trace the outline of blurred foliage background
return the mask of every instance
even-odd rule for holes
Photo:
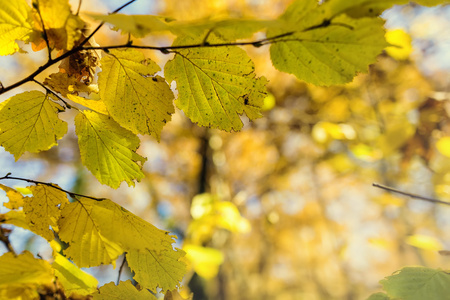
[[[450,207],[397,196],[371,186],[373,182],[388,185],[405,191],[450,201],[450,75],[450,7],[425,8],[411,4],[394,8],[384,13],[390,43],[401,46],[387,49],[366,74],[359,75],[351,84],[327,88],[308,85],[272,68],[266,48],[245,48],[256,63],[257,73],[268,78],[270,95],[266,100],[264,117],[252,123],[242,117],[245,126],[241,132],[227,133],[200,127],[190,122],[179,110],[163,130],[161,143],[144,135],[138,153],[149,158],[144,167],[146,178],[132,189],[123,184],[117,191],[99,184],[80,162],[74,129],[52,150],[38,154],[27,154],[17,163],[9,153],[0,150],[0,166],[3,173],[11,172],[15,176],[56,183],[74,192],[109,198],[157,226],[172,231],[179,237],[177,245],[187,250],[190,267],[183,284],[183,294],[194,292],[194,299],[362,299],[379,290],[379,280],[406,265],[420,265],[437,268],[450,268],[450,256],[439,255],[438,250],[450,250]],[[274,18],[283,12],[290,1],[217,0],[213,1],[177,0],[138,1],[122,12],[129,14],[159,14],[181,20],[228,17]],[[1,60],[2,84],[7,85],[26,75],[46,60],[43,52],[30,55],[19,54]],[[27,249],[44,257],[50,257],[50,248],[43,239],[17,228],[11,238],[14,247],[20,250]],[[123,1],[98,1],[82,1],[81,11],[105,13],[122,5]],[[105,27],[95,38],[100,45],[121,44],[128,38]],[[88,270],[104,283],[117,280],[118,268],[103,266]],[[149,45],[168,45],[173,37],[161,34],[135,42]],[[149,51],[145,54],[163,65],[171,56]],[[73,9],[77,9],[78,1],[71,1]],[[70,111],[63,114],[68,119],[73,118]],[[131,277],[125,270],[121,278]],[[7,94],[3,101],[19,91]],[[11,185],[24,186],[20,181]]]

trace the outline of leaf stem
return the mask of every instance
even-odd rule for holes
[[[46,93],[51,93],[53,95],[61,101],[62,101],[67,108],[70,109],[73,107],[69,104],[62,98],[56,93],[50,89],[40,82],[34,79],[31,80],[36,83],[42,87],[48,92]]]
[[[422,196],[413,194],[395,189],[394,188],[375,183],[371,184],[375,187],[383,189],[387,191],[404,195],[412,198],[426,201],[439,204],[450,205],[450,202],[443,201],[432,198]]]
[[[74,199],[79,199],[76,197],[79,197],[88,198],[93,200],[100,201],[106,200],[106,198],[99,198],[85,195],[71,192],[51,183],[50,183],[24,178],[9,176],[12,174],[8,172],[5,176],[1,177],[0,176],[0,180],[9,179],[14,180],[18,180],[27,182],[32,183],[38,185],[45,185],[61,191],[67,194]]]
[[[116,285],[119,285],[120,281],[120,279],[124,266],[126,262],[126,254],[123,254],[123,260],[118,271],[118,276],[117,280]]]

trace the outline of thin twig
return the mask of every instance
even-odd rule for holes
[[[48,61],[43,65],[38,68],[38,69],[28,76],[21,80],[1,89],[0,90],[0,95],[20,86],[26,83],[31,81],[38,75],[44,71],[51,66],[64,59],[70,56],[79,51],[84,50],[83,46],[87,43],[90,38],[103,26],[104,22],[102,22],[93,32],[76,47],[69,51],[54,59]],[[131,0],[114,11],[111,14],[117,13],[119,11],[130,4],[137,0]]]
[[[71,192],[51,183],[43,182],[24,178],[9,176],[12,174],[10,173],[9,173],[4,176],[0,178],[0,180],[9,179],[14,180],[18,180],[27,182],[32,183],[38,185],[45,185],[61,191],[67,194],[71,197],[75,199],[79,199],[76,197],[88,198],[93,200],[100,201],[106,200],[106,198],[99,198],[85,195]]]
[[[82,0],[79,0],[78,5],[78,7],[75,15],[78,16],[81,8],[82,2]]]
[[[7,234],[6,234],[4,230],[0,225],[0,241],[4,243],[9,252],[11,252],[15,255],[17,255],[9,240],[9,238]]]
[[[119,285],[120,281],[121,274],[123,270],[124,266],[126,262],[126,257],[124,253],[123,258],[123,260],[118,271],[118,276],[117,280],[116,285]]]
[[[292,35],[295,32],[288,32],[275,36],[254,41],[246,42],[240,42],[218,43],[213,44],[205,43],[200,43],[188,45],[168,46],[146,46],[125,44],[121,45],[83,47],[83,50],[104,50],[108,49],[129,48],[145,49],[154,50],[158,50],[164,53],[170,53],[170,50],[198,48],[226,47],[233,46],[243,46],[250,45],[255,47],[259,47],[263,45],[285,41],[286,40],[280,40],[281,38]]]
[[[48,54],[48,60],[49,62],[52,61],[51,52],[53,50],[51,50],[49,41],[48,36],[44,23],[44,21],[41,14],[39,5],[39,1],[36,1],[36,5],[35,7],[38,13],[41,23],[43,31],[43,35],[45,43],[46,43]]]
[[[390,187],[375,183],[371,184],[375,187],[380,188],[386,190],[390,192],[401,194],[412,198],[426,201],[434,203],[442,204],[446,205],[450,205],[450,202],[443,201],[432,198],[422,196],[413,194],[406,192],[401,191]]]
[[[40,82],[34,79],[31,80],[36,83],[42,87],[48,92],[46,93],[51,93],[53,95],[61,101],[62,101],[67,108],[70,109],[73,107],[69,104],[61,97],[56,93],[50,89]]]

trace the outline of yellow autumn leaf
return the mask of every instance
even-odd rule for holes
[[[147,289],[139,290],[131,283],[132,282],[128,280],[120,282],[116,287],[113,281],[99,288],[98,292],[93,294],[93,300],[106,300],[115,299],[119,300],[123,299],[132,300],[156,300],[157,298],[151,293]]]
[[[69,202],[65,193],[52,187],[44,185],[28,186],[28,188],[32,191],[33,195],[32,197],[26,197],[24,200],[24,212],[26,216],[26,219],[33,231],[50,241],[54,239],[54,233],[49,228],[50,226],[57,230],[57,222],[61,214],[60,206],[62,207]]]
[[[387,31],[385,36],[387,42],[394,46],[389,46],[385,48],[386,52],[392,57],[399,60],[403,60],[408,59],[412,51],[412,46],[411,42],[412,42],[411,36],[401,29],[391,30]]]
[[[224,262],[224,256],[221,251],[213,248],[205,247],[189,244],[183,246],[183,249],[186,253],[186,257],[191,263],[193,268],[198,275],[202,277],[207,279],[211,279],[215,277],[218,273],[220,265]]]
[[[127,258],[130,268],[134,270],[136,275],[135,279],[143,286],[155,291],[156,286],[174,288],[184,275],[185,265],[179,258],[185,254],[182,250],[175,251],[171,245],[174,241],[168,232],[159,229],[131,213],[108,199],[97,201],[83,197],[77,201],[69,204],[63,210],[59,225],[61,239],[70,245],[65,251],[66,255],[72,258],[75,263],[79,266],[95,265],[101,262],[111,261],[123,252],[127,252]],[[158,271],[157,275],[153,274],[142,274],[150,270]]]
[[[54,277],[53,270],[48,262],[44,260],[35,258],[30,252],[26,251],[23,253],[16,256],[12,253],[8,252],[0,256],[0,288],[4,288],[7,285],[22,285],[31,284],[35,285],[48,284],[52,284]]]
[[[31,91],[18,94],[8,99],[0,104],[0,145],[4,147],[8,152],[14,154],[16,161],[25,151],[34,152],[38,152],[46,150],[57,144],[57,140],[62,138],[66,133],[68,128],[66,123],[58,118],[58,113],[64,110],[62,106],[54,102],[46,95],[38,91]]]
[[[181,294],[186,294],[188,293],[182,293],[184,292],[183,290],[180,294],[176,289],[171,291],[167,291],[164,296],[164,300],[193,300],[193,293],[188,294],[186,298]]]
[[[86,24],[78,17],[72,14],[68,0],[33,0],[33,7],[36,7],[39,11],[34,10],[34,23],[36,30],[43,32],[42,23],[44,25],[50,45],[50,48],[55,49],[68,50],[72,49],[75,44],[82,36],[82,30]],[[44,40],[36,38],[33,42],[35,51],[45,47]]]
[[[75,119],[76,133],[78,137],[81,159],[84,164],[102,184],[106,184],[117,189],[122,181],[126,181],[130,187],[134,184],[134,180],[140,181],[144,176],[142,169],[142,165],[146,159],[136,153],[136,150],[139,146],[140,140],[135,134],[121,127],[111,117],[91,111],[85,111],[78,114]]]
[[[16,190],[7,186],[0,184],[0,189],[4,190],[5,191],[8,198],[9,198],[9,202],[7,202],[3,203],[3,206],[10,209],[18,209],[24,205],[23,198],[24,198],[22,194]]]
[[[441,154],[445,156],[450,157],[450,137],[441,137],[436,143],[436,147]]]
[[[76,294],[85,295],[91,294],[97,290],[98,280],[91,275],[83,271],[76,266],[66,258],[60,254],[56,253],[54,258],[54,262],[52,263],[52,267],[55,271],[55,275],[64,288],[65,294],[69,296],[74,293]]]
[[[1,223],[10,224],[29,230],[31,230],[27,221],[25,215],[23,211],[19,211],[13,210],[4,214],[0,214],[0,221]]]
[[[178,50],[174,58],[165,65],[165,74],[169,83],[175,80],[179,94],[175,104],[192,120],[202,126],[218,128],[227,131],[239,131],[243,125],[239,115],[245,113],[251,120],[261,117],[261,111],[266,95],[266,86],[267,80],[263,77],[256,77],[254,65],[244,50],[237,47],[212,48],[201,48]],[[198,38],[184,37],[175,40],[174,46],[179,45],[194,44],[202,41]],[[208,42],[222,42],[212,34]]]
[[[7,55],[15,53],[20,49],[18,43],[17,45],[16,40],[27,41],[32,31],[32,26],[29,19],[31,9],[25,0],[17,0],[13,1],[7,0],[0,0],[0,55]]]
[[[101,100],[87,99],[83,97],[75,95],[69,94],[67,94],[67,98],[72,101],[74,102],[82,105],[97,112],[102,114],[107,115],[109,114],[105,105],[103,101]]]
[[[137,250],[129,250],[126,255],[128,265],[135,274],[134,279],[143,287],[152,290],[153,292],[157,292],[157,286],[163,290],[170,290],[176,288],[186,272],[186,265],[178,259],[180,259],[186,254],[181,250],[174,251],[173,249],[159,249],[155,250],[147,249]]]
[[[417,235],[412,235],[407,237],[406,239],[406,243],[410,245],[421,249],[428,250],[436,251],[444,249],[440,241],[433,237],[419,234],[415,234]]]
[[[86,267],[97,266],[101,264],[110,264],[120,255],[124,252],[123,248],[115,241],[109,239],[102,234],[97,223],[103,221],[92,217],[90,213],[95,206],[85,207],[80,200],[69,204],[64,207],[61,213],[61,217],[58,222],[59,232],[59,236],[62,241],[69,243],[69,247],[64,250],[64,254],[68,257],[72,259],[75,264],[80,267]],[[109,219],[108,223],[116,218],[113,217]]]
[[[98,86],[95,84],[87,84],[84,82],[78,80],[76,76],[71,76],[67,73],[57,72],[59,73],[54,73],[44,80],[44,84],[54,91],[59,93],[65,97],[73,93],[77,93],[77,95],[80,93],[98,93]]]
[[[99,75],[98,84],[99,82],[100,97],[104,102],[110,115],[123,127],[135,133],[150,134],[159,140],[162,128],[167,122],[171,120],[171,116],[174,112],[173,101],[174,96],[169,86],[161,76],[150,76],[160,70],[159,66],[154,62],[149,59],[146,59],[142,53],[133,49],[121,50],[110,50],[108,55],[102,58],[101,63],[102,67],[102,71]]]

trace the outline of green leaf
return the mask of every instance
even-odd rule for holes
[[[69,247],[64,250],[64,254],[68,257],[72,259],[75,264],[80,267],[86,267],[97,266],[101,264],[110,264],[120,255],[124,252],[123,248],[115,241],[109,239],[102,234],[98,224],[102,219],[98,220],[92,217],[90,213],[95,206],[86,207],[82,204],[82,200],[80,200],[69,204],[63,208],[59,222],[59,236],[61,240],[69,243]],[[107,224],[116,219],[110,215],[109,221],[103,220]]]
[[[41,185],[27,187],[33,192],[33,197],[24,197],[24,212],[26,216],[26,219],[33,231],[50,241],[54,239],[54,234],[49,228],[49,225],[57,229],[57,222],[60,216],[61,212],[59,205],[63,206],[69,202],[65,193],[49,186]]]
[[[85,295],[91,294],[97,290],[98,281],[96,278],[80,269],[62,255],[56,253],[52,266],[55,271],[55,275],[63,286],[67,297],[74,293],[76,294]]]
[[[53,146],[57,144],[57,140],[62,138],[67,133],[67,123],[58,118],[58,113],[64,110],[62,106],[54,102],[46,95],[38,91],[26,92],[16,95],[0,104],[0,145],[4,147],[8,152],[14,154],[16,161],[25,151],[34,152],[38,152],[49,149]]]
[[[151,77],[154,73],[160,70],[159,66],[154,62],[145,58],[141,52],[132,49],[128,49],[123,51],[115,50],[110,50],[110,54],[102,58],[101,63],[103,69],[99,76],[99,83],[100,97],[104,102],[110,115],[122,126],[134,133],[149,134],[153,136],[159,140],[162,128],[171,118],[171,114],[174,114],[173,100],[174,96],[168,85],[162,77],[157,76]]]
[[[383,288],[391,298],[397,298],[407,300],[440,299],[449,299],[450,291],[450,273],[439,269],[434,269],[423,267],[405,267],[391,275],[380,281]]]
[[[261,116],[260,111],[266,95],[265,85],[268,81],[263,77],[257,78],[254,72],[254,65],[243,49],[236,47],[213,47],[207,48],[186,49],[178,51],[174,58],[165,65],[165,74],[169,82],[176,81],[179,94],[175,104],[193,121],[202,126],[210,126],[228,131],[241,129],[243,125],[239,115],[244,112],[252,120]],[[199,41],[188,37],[187,37],[177,39],[173,45],[193,44]],[[217,38],[211,37],[210,42],[219,42]]]
[[[314,6],[311,1],[300,4],[297,0],[293,5],[298,5],[298,7],[288,9],[282,17],[287,23],[285,30],[273,30],[267,34],[271,36],[276,36],[285,32],[290,28],[297,28],[291,35],[280,39],[270,47],[271,58],[274,65],[278,70],[293,74],[300,79],[316,85],[329,85],[346,83],[351,81],[357,72],[367,72],[368,65],[375,62],[376,57],[387,45],[384,36],[383,23],[382,19],[369,18],[353,19],[343,14],[332,19],[330,24],[326,23],[327,18],[331,13],[328,6]]]
[[[122,299],[135,300],[156,300],[157,298],[152,294],[148,290],[144,289],[140,291],[132,285],[131,281],[127,281],[121,282],[116,286],[113,281],[101,287],[100,288],[97,293],[93,294],[93,299],[96,300]]]
[[[78,114],[75,119],[76,133],[78,136],[78,141],[82,162],[102,184],[106,184],[117,189],[122,181],[126,181],[129,186],[134,186],[134,180],[140,181],[144,176],[142,170],[142,165],[146,159],[136,153],[136,150],[139,146],[140,140],[136,135],[117,124],[111,117],[91,111],[86,111]]]
[[[143,287],[147,288],[155,292],[157,291],[156,287],[160,287],[163,291],[175,289],[186,272],[186,265],[178,260],[185,255],[184,251],[178,249],[178,251],[173,251],[172,249],[160,250],[159,251],[146,249],[144,250],[130,250],[126,256],[129,268],[135,273],[134,279]]]
[[[25,0],[17,0],[13,1],[7,0],[0,0],[0,55],[7,55],[15,53],[20,49],[15,40],[27,41],[32,31],[32,26],[29,20],[31,9]]]
[[[380,293],[371,294],[373,295],[369,296],[370,297],[366,299],[368,300],[389,300],[391,299],[387,294],[379,292]]]

